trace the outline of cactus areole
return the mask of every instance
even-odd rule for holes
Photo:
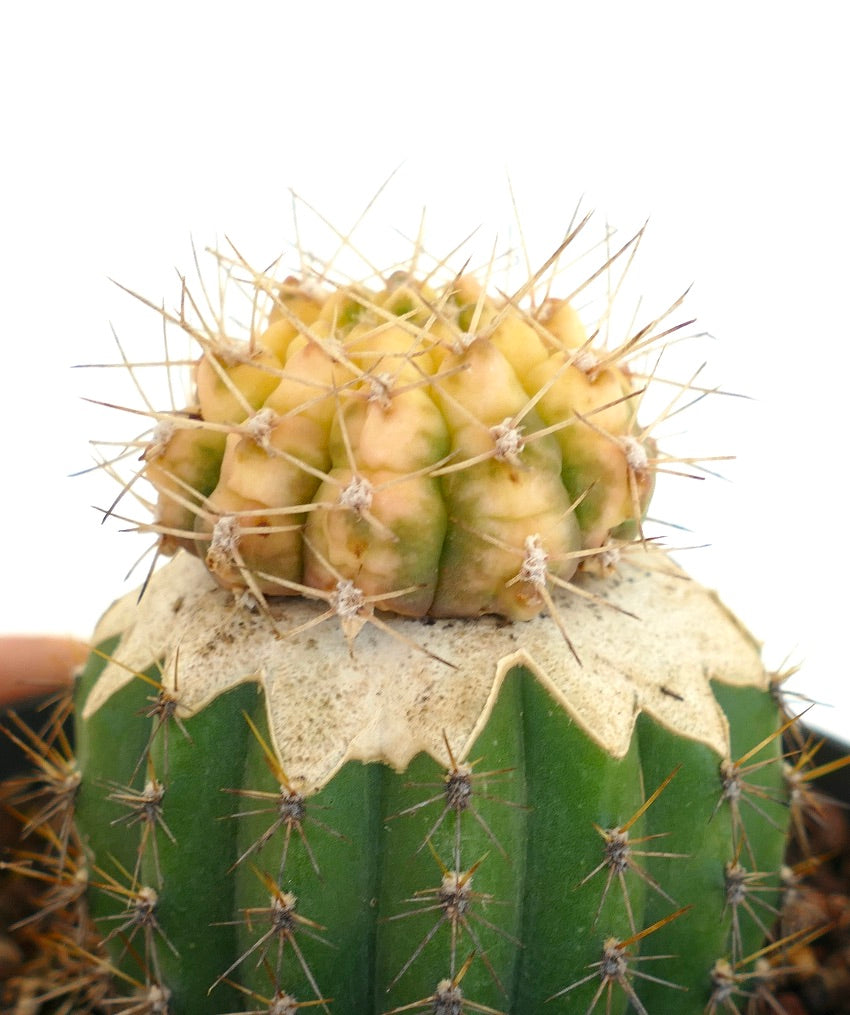
[[[440,282],[413,266],[368,284],[333,283],[326,271],[277,280],[238,261],[228,267],[253,294],[253,324],[238,340],[218,321],[164,315],[198,344],[190,404],[155,414],[141,469],[156,492],[155,519],[145,525],[172,560],[104,616],[77,692],[78,789],[65,851],[87,867],[87,909],[95,935],[84,947],[112,985],[98,1000],[103,1011],[205,1013],[326,1011],[334,1015],[588,1012],[701,1013],[721,996],[763,989],[754,967],[773,920],[787,822],[776,733],[782,721],[755,643],[723,606],[644,539],[642,522],[662,453],[637,416],[647,379],[629,364],[663,330],[656,321],[612,349],[587,332],[571,302],[553,297],[541,273],[512,295],[464,273]]]

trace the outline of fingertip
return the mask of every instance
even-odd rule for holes
[[[69,636],[35,635],[0,635],[0,703],[7,704],[50,693],[68,686],[89,654],[89,648],[84,642]]]

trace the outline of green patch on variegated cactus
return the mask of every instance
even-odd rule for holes
[[[492,291],[470,274],[395,269],[373,284],[334,283],[328,270],[276,279],[236,259],[227,269],[247,279],[253,313],[248,335],[234,340],[221,323],[164,314],[199,345],[190,405],[152,414],[155,425],[143,452],[142,476],[156,489],[155,520],[140,525],[173,560],[105,615],[75,700],[79,788],[72,796],[75,825],[46,843],[63,868],[85,869],[87,917],[78,903],[55,951],[84,969],[89,1010],[143,1013],[330,1012],[334,1015],[589,1012],[688,1013],[734,1010],[735,999],[770,988],[760,965],[782,951],[774,929],[788,816],[780,761],[782,714],[751,638],[717,601],[643,538],[643,520],[661,453],[637,417],[646,382],[632,358],[668,333],[654,320],[609,349],[586,330],[571,302],[548,294],[557,255],[512,295]],[[69,977],[63,997],[81,997],[82,983]]]

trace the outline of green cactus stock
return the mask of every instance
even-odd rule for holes
[[[753,640],[712,594],[688,579],[642,532],[655,473],[672,465],[637,415],[648,381],[637,359],[676,331],[663,314],[611,349],[587,333],[570,299],[550,297],[551,277],[582,227],[511,297],[438,261],[427,271],[418,246],[410,263],[364,283],[351,283],[320,266],[283,278],[254,270],[237,255],[216,255],[229,283],[248,289],[252,323],[239,340],[221,315],[201,311],[184,290],[178,312],[162,314],[199,346],[190,405],[151,414],[154,430],[141,441],[141,477],[156,490],[155,520],[139,524],[173,560],[105,614],[75,694],[76,759],[57,730],[10,733],[43,761],[20,799],[53,794],[26,829],[42,846],[54,900],[35,919],[53,918],[44,1004],[89,1011],[204,1013],[329,1011],[335,1013],[735,1012],[758,1004],[784,945],[776,926],[789,810],[781,756],[785,710]],[[602,264],[605,273],[632,259],[634,240]]]

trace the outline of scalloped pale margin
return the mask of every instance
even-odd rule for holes
[[[399,638],[366,623],[350,648],[335,618],[293,636],[276,636],[267,616],[237,605],[232,594],[215,585],[200,560],[181,552],[153,577],[140,604],[134,593],[115,603],[97,627],[95,642],[123,634],[115,659],[106,666],[84,705],[83,718],[89,717],[138,672],[161,660],[165,686],[177,695],[180,716],[189,717],[232,686],[255,679],[265,689],[272,743],[287,773],[306,793],[320,789],[347,760],[382,761],[402,771],[414,755],[424,750],[445,765],[444,731],[456,757],[463,757],[487,721],[506,673],[515,665],[525,665],[580,727],[614,757],[626,755],[637,715],[643,711],[674,732],[728,757],[728,724],[711,690],[710,681],[767,688],[770,680],[761,663],[758,644],[712,593],[692,581],[658,550],[636,551],[611,579],[583,581],[586,586],[639,619],[564,592],[556,597],[581,665],[571,655],[556,625],[546,616],[507,625],[496,618],[427,622],[381,615]],[[272,612],[283,634],[322,614],[325,604],[291,597],[273,602]]]

